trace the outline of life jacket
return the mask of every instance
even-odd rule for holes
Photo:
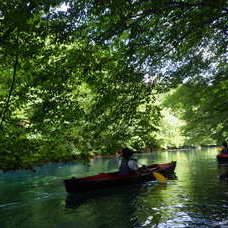
[[[221,153],[228,154],[228,148],[226,148],[222,150]]]

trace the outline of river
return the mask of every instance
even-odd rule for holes
[[[163,227],[167,228],[180,227],[228,227],[228,182],[220,181],[218,177],[226,167],[218,166],[216,159],[217,149],[205,149],[203,150],[188,150],[166,151],[149,154],[139,154],[133,155],[143,164],[160,163],[164,163],[172,161],[177,161],[177,165],[176,170],[177,180],[170,181],[166,184],[160,184],[156,182],[150,182],[145,184],[141,187],[135,186],[129,186],[109,189],[92,192],[84,196],[72,196],[66,193],[63,183],[63,178],[69,178],[73,176],[79,177],[93,175],[98,173],[116,171],[118,160],[117,158],[100,158],[94,159],[89,163],[85,164],[78,162],[51,164],[41,167],[35,167],[37,172],[23,171],[18,171],[4,173],[0,172],[0,228],[63,228],[116,228]]]

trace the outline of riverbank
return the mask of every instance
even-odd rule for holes
[[[46,165],[52,163],[64,163],[76,161],[87,163],[88,162],[92,159],[105,158],[111,158],[120,156],[121,152],[115,152],[117,153],[107,154],[97,154],[93,153],[84,154],[86,153],[77,154],[73,154],[65,156],[60,156],[55,158],[53,157],[49,158],[47,157],[43,157],[39,159],[36,161],[29,161],[29,159],[28,158],[25,162],[18,156],[13,159],[9,160],[1,161],[0,165],[0,169],[4,172],[20,170],[29,170],[33,172],[37,171],[33,168]],[[147,148],[137,152],[138,153],[149,153],[161,151],[170,151],[185,150],[189,150],[198,149],[200,148],[192,147],[183,147],[179,148],[171,148],[163,149],[159,148],[153,149]],[[203,146],[205,147],[200,147],[203,148],[212,148],[212,146]],[[219,146],[214,146],[213,144],[213,148]]]

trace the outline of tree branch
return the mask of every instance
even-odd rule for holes
[[[14,86],[16,80],[16,76],[18,61],[18,53],[16,53],[13,69],[12,82],[10,87],[8,96],[2,111],[1,116],[0,129],[2,129],[3,122],[5,121],[5,117],[10,105],[10,100],[13,92]]]

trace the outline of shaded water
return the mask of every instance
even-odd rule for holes
[[[97,191],[83,195],[68,195],[65,191],[63,183],[63,179],[73,176],[87,176],[96,174],[102,172],[108,172],[115,171],[117,166],[117,159],[95,159],[86,165],[78,162],[74,162],[66,164],[53,164],[38,168],[36,173],[25,171],[10,172],[4,174],[0,172],[0,228],[16,227],[31,228],[73,227],[82,228],[102,228],[109,227],[113,228],[144,227],[228,227],[228,182],[218,180],[218,175],[224,171],[225,167],[219,167],[215,158],[217,151],[213,149],[208,150],[196,150],[164,152],[149,154],[135,155],[139,160],[139,162],[144,164],[159,163],[165,163],[173,160],[177,160],[176,174],[179,180],[171,181],[165,185],[152,182],[146,184],[140,188],[137,186],[130,186]]]

